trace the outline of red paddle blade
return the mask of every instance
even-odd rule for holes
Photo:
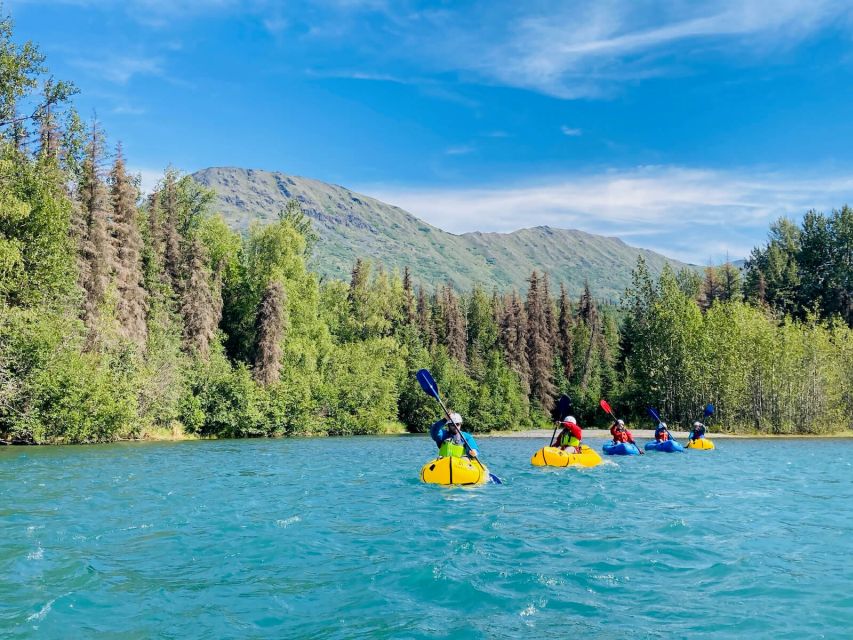
[[[606,400],[602,399],[600,402],[600,406],[601,406],[603,410],[609,414],[613,413],[611,408],[609,404]]]

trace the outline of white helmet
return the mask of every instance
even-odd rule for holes
[[[666,429],[667,427],[666,423],[662,422],[660,422],[659,427]]]
[[[693,423],[693,427],[695,428],[699,428],[704,426],[701,422],[697,421]]]
[[[620,419],[618,419],[617,422],[618,425],[624,426],[625,424],[624,420]]]
[[[450,414],[450,418],[452,422],[456,425],[462,425],[463,421],[462,417],[459,413],[455,412],[454,412]]]
[[[577,424],[577,423],[576,419],[572,416],[568,416],[564,418],[563,422],[566,423]]]

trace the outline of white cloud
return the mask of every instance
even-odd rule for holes
[[[164,170],[141,167],[129,167],[127,172],[131,175],[138,176],[140,180],[140,189],[142,196],[147,195],[153,192],[159,181],[163,178]]]
[[[446,149],[445,152],[446,155],[454,156],[459,155],[467,155],[473,153],[476,149],[472,146],[468,145],[460,145],[456,146],[452,146]]]
[[[619,84],[669,73],[662,54],[673,54],[680,45],[690,45],[681,58],[684,62],[713,48],[730,53],[763,55],[768,52],[792,47],[822,27],[849,22],[853,6],[843,0],[779,0],[769,5],[765,0],[719,0],[685,3],[666,3],[652,9],[645,3],[632,0],[614,0],[585,6],[573,3],[561,10],[554,5],[538,14],[530,13],[515,21],[502,37],[489,44],[485,54],[478,50],[476,57],[466,56],[469,46],[443,47],[456,63],[501,84],[531,89],[562,98],[596,97],[610,92]],[[651,23],[648,15],[658,19]]]
[[[561,132],[566,136],[573,137],[577,137],[582,135],[582,130],[578,128],[573,128],[563,125],[561,128]]]
[[[138,56],[114,56],[107,55],[97,58],[79,58],[71,60],[71,64],[92,74],[116,84],[125,85],[136,76],[160,76],[164,75],[163,61],[160,57]]]
[[[735,171],[704,170],[669,166],[648,166],[626,171],[607,171],[599,174],[566,176],[535,183],[477,188],[431,189],[373,186],[361,190],[382,200],[399,206],[433,224],[451,232],[486,231],[510,232],[522,228],[543,225],[562,228],[576,228],[593,233],[620,237],[627,241],[689,262],[704,263],[710,258],[721,261],[727,252],[733,259],[746,257],[752,247],[764,241],[769,223],[782,215],[798,217],[811,208],[827,210],[853,200],[853,173],[826,177],[794,175],[753,170]]]
[[[132,116],[143,115],[147,112],[144,108],[132,105],[126,104],[120,104],[112,108],[110,112],[116,115],[125,115]]]

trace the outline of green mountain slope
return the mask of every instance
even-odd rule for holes
[[[315,252],[314,267],[324,276],[347,279],[355,258],[361,257],[380,262],[390,269],[409,266],[416,280],[431,284],[449,280],[464,290],[477,282],[489,287],[526,289],[526,279],[534,269],[547,271],[554,282],[565,282],[572,295],[577,295],[587,279],[598,298],[618,298],[630,281],[630,273],[639,254],[644,255],[652,272],[657,274],[668,261],[677,269],[686,265],[649,251],[629,246],[617,238],[600,236],[579,231],[539,227],[508,233],[481,233],[451,234],[429,224],[399,208],[341,187],[311,179],[264,171],[235,168],[209,168],[193,174],[195,181],[214,190],[218,197],[217,208],[233,227],[244,231],[254,220],[273,221],[291,197],[299,200],[304,211],[311,217],[320,238]]]

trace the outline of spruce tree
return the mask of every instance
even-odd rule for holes
[[[146,315],[147,311],[147,293],[143,286],[142,255],[143,245],[138,223],[138,212],[136,204],[138,193],[136,186],[127,174],[121,148],[119,145],[110,178],[112,209],[111,223],[115,274],[118,295],[116,313],[122,335],[143,348],[147,339]]]
[[[414,326],[417,320],[415,299],[413,293],[412,281],[409,266],[404,267],[402,286],[403,288],[403,316],[404,324],[408,326]]]
[[[184,323],[184,346],[187,351],[196,353],[203,358],[207,358],[220,320],[216,313],[217,306],[211,284],[211,276],[207,264],[205,248],[196,237],[190,241],[186,267],[185,285],[182,296],[181,313]]]
[[[80,245],[81,258],[79,279],[84,291],[83,318],[89,331],[88,343],[90,347],[97,338],[96,332],[99,311],[111,282],[113,267],[113,252],[108,229],[110,204],[107,189],[102,177],[103,135],[96,121],[91,128],[86,154],[82,170],[82,180],[79,190],[81,201],[81,208],[85,221],[85,230]]]
[[[565,286],[561,283],[560,287],[559,310],[558,333],[557,347],[562,368],[566,380],[571,380],[573,375],[574,369],[573,318],[573,310]]]
[[[443,343],[447,347],[449,355],[462,364],[467,364],[467,342],[466,335],[467,331],[465,318],[458,299],[453,290],[452,286],[448,283],[443,287],[441,297],[441,306],[444,323]]]
[[[180,222],[180,207],[177,172],[172,169],[168,169],[164,178],[159,200],[161,214],[159,235],[154,242],[162,243],[163,259],[168,282],[176,293],[181,291],[183,258],[181,249]]]
[[[551,302],[544,297],[547,293],[547,279],[540,280],[539,276],[535,270],[530,276],[526,306],[527,318],[527,333],[526,350],[529,369],[531,398],[537,401],[541,409],[548,411],[552,405],[555,392],[553,381],[552,323],[553,315],[548,313],[547,307]]]
[[[258,341],[256,352],[254,371],[254,377],[261,384],[267,386],[279,382],[282,363],[282,352],[281,343],[286,330],[286,292],[283,284],[277,279],[272,279],[267,286],[263,295],[257,319],[257,331]]]
[[[436,336],[432,314],[432,306],[423,286],[419,286],[417,300],[417,323],[422,343],[429,349],[433,348],[436,343]]]
[[[585,282],[584,290],[578,305],[578,312],[579,320],[588,328],[588,342],[582,363],[580,375],[580,389],[583,394],[587,391],[592,377],[595,353],[601,339],[601,326],[597,306],[591,292],[588,282]]]

